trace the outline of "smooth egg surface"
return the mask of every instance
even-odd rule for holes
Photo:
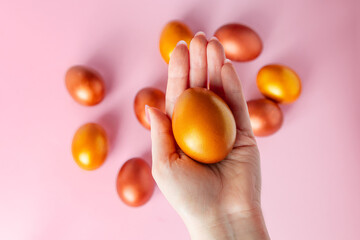
[[[184,40],[187,44],[189,47],[190,41],[191,41],[193,37],[193,33],[188,26],[183,23],[179,21],[172,21],[168,23],[167,23],[161,32],[159,44],[160,52],[162,56],[166,63],[169,63],[170,57],[170,56],[176,45],[180,40]]]
[[[106,158],[108,151],[108,140],[107,135],[105,131],[99,124],[93,123],[87,123],[79,128],[76,132],[73,138],[72,145],[72,154],[75,161],[82,169],[89,170],[93,170],[99,168],[104,162]]]
[[[267,136],[272,134],[278,131],[282,125],[283,121],[283,114],[279,106],[274,102],[268,99],[257,99],[255,100],[251,100],[247,102],[250,119],[252,128],[255,136]]]
[[[274,64],[265,66],[259,70],[257,77],[257,85],[261,93],[265,96],[277,102],[286,104],[294,102],[300,96],[301,92],[301,81],[299,77],[296,72],[289,68],[283,65]]]
[[[151,197],[153,193],[155,185],[155,182],[152,176],[150,167],[143,159],[139,158],[133,158],[125,162],[118,173],[116,185],[118,194],[121,200],[127,205],[135,207],[140,206],[146,203]]]
[[[225,101],[213,92],[204,88],[189,88],[182,93],[178,98],[175,104],[172,119],[172,126],[175,139],[180,148],[190,157],[202,163],[215,163],[224,159],[232,149],[236,138],[236,128],[234,116]]]
[[[231,60],[236,61],[249,61],[254,59],[259,56],[262,51],[262,42],[259,36],[255,31],[248,27],[244,25],[235,23],[230,23],[232,24],[227,24],[221,27],[215,32],[214,36],[217,37],[222,44],[224,48],[226,57]]]
[[[147,119],[146,116],[145,109],[145,105],[148,105],[149,107],[153,107],[157,108],[163,112],[165,112],[165,94],[161,90],[154,88],[143,88],[137,93],[135,98],[134,101],[134,111],[138,120],[145,128],[150,129],[150,124]]]
[[[65,78],[65,83],[68,91],[74,100],[83,105],[88,106],[92,106],[97,104],[101,102],[105,95],[105,85],[103,80],[99,73],[93,69],[83,66],[72,66],[67,72]]]

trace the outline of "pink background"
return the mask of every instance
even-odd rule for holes
[[[313,0],[291,1],[279,0],[269,1],[239,0],[227,1],[167,1],[163,0],[141,1],[94,0],[24,1],[0,0],[0,7],[0,195],[0,239],[174,239],[188,239],[189,235],[183,223],[157,188],[151,200],[141,208],[131,208],[120,202],[115,189],[115,181],[118,170],[127,159],[139,156],[150,160],[150,133],[139,124],[133,111],[133,100],[137,91],[146,86],[157,86],[164,90],[166,85],[167,66],[161,58],[158,48],[159,35],[163,26],[172,19],[184,20],[194,31],[202,30],[210,37],[218,27],[229,22],[245,23],[259,33],[264,43],[264,51],[256,61],[235,64],[242,81],[247,99],[260,97],[255,82],[256,73],[264,64],[279,63],[291,66],[303,80],[303,92],[299,100],[292,105],[282,106],[286,119],[281,130],[273,136],[258,139],[262,160],[263,192],[262,199],[265,218],[272,239],[283,240],[325,239],[329,240],[342,239],[351,240],[360,239],[360,140],[359,73],[355,68],[359,47],[357,42],[355,1]],[[79,126],[90,121],[100,122],[107,129],[112,144],[109,157],[101,168],[92,172],[81,170],[72,159],[70,148],[73,135]],[[84,107],[76,103],[65,90],[64,75],[67,69],[74,64],[85,64],[95,68],[105,77],[108,93],[103,102],[96,107]]]

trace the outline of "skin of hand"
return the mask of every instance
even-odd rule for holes
[[[200,32],[192,39],[189,50],[185,42],[179,42],[171,55],[168,71],[168,80],[166,94],[166,115],[155,108],[146,107],[146,112],[151,124],[152,156],[153,160],[152,171],[153,176],[158,186],[164,195],[183,220],[193,240],[204,239],[270,239],[264,221],[260,201],[261,181],[259,152],[251,126],[246,103],[242,91],[241,84],[231,61],[225,59],[223,46],[216,38],[212,38],[208,41],[204,33]],[[237,134],[235,144],[232,150],[225,159],[218,163],[206,165],[193,160],[183,153],[177,146],[172,133],[171,117],[176,100],[181,93],[189,87],[207,87],[219,95],[225,100],[232,111],[236,121]]]

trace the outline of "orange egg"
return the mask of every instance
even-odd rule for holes
[[[121,200],[126,204],[133,207],[140,206],[146,203],[151,197],[154,191],[155,183],[152,176],[150,167],[143,159],[139,158],[132,158],[125,163],[121,168],[118,174],[117,179],[116,185],[118,194]]]
[[[105,95],[105,86],[104,82],[99,73],[94,70],[84,66],[73,66],[68,70],[66,74],[65,79],[66,86],[70,94],[74,100],[83,105],[90,106],[96,105],[102,101]]]
[[[159,45],[161,54],[166,63],[169,63],[170,57],[170,56],[176,45],[180,40],[184,40],[188,45],[188,47],[193,37],[193,34],[189,27],[183,23],[179,21],[172,21],[166,24],[166,25],[161,32]]]
[[[174,107],[172,119],[172,128],[175,139],[180,148],[190,157],[202,163],[215,163],[224,159],[232,149],[235,141],[236,133],[236,128],[234,116],[225,101],[213,92],[204,88],[189,88],[179,96]]]
[[[80,167],[86,170],[93,170],[98,168],[102,165],[106,158],[108,151],[108,140],[107,135],[104,129],[99,125],[95,123],[87,123],[79,128],[76,132],[73,138],[72,145],[72,154],[75,161]]]
[[[282,125],[283,121],[283,115],[281,110],[279,106],[274,102],[268,99],[259,99],[253,100],[247,102],[250,119],[252,128],[255,136],[267,136],[272,134],[279,130]]]
[[[145,109],[145,105],[148,105],[149,107],[153,107],[157,108],[163,112],[165,112],[165,95],[161,90],[154,88],[144,88],[139,91],[136,95],[134,102],[134,109],[136,116],[139,121],[145,128],[150,129],[150,124],[147,119],[146,116]]]
[[[281,65],[274,64],[265,66],[259,70],[257,77],[257,85],[261,93],[265,96],[272,99],[277,102],[282,103],[291,103],[295,101],[300,95],[301,91],[301,81],[298,75],[293,70],[288,67]]]
[[[222,44],[224,48],[225,52],[227,58],[236,61],[247,61],[255,59],[262,51],[262,42],[259,36],[255,31],[248,27],[242,24],[232,23],[233,24],[228,24],[221,27],[214,34],[219,40]]]

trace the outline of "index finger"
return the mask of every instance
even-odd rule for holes
[[[180,41],[175,48],[172,53],[170,59],[168,70],[168,79],[166,93],[166,112],[171,119],[172,114],[175,103],[180,94],[188,88],[189,76],[189,53],[187,45],[185,41]]]

